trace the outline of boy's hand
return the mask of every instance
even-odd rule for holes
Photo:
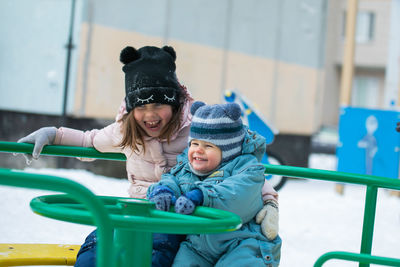
[[[150,194],[148,200],[155,203],[156,209],[164,211],[169,211],[171,203],[173,199],[173,192],[168,187],[164,186],[157,186]]]
[[[265,203],[264,207],[260,210],[256,216],[256,223],[261,224],[261,230],[264,235],[265,236],[270,240],[272,240],[276,238],[278,234],[279,228],[279,216],[278,203],[274,200],[267,200]]]
[[[181,196],[176,200],[175,207],[175,212],[177,213],[184,214],[189,215],[187,214],[192,214],[194,211],[196,206],[201,205],[203,202],[203,195],[202,191],[198,189],[194,189]]]
[[[188,215],[193,213],[195,209],[196,205],[189,199],[183,195],[176,200],[175,207],[175,212],[177,213],[184,214]]]
[[[400,122],[397,122],[396,131],[399,132],[400,132]]]
[[[45,145],[52,145],[54,142],[56,135],[57,128],[53,127],[43,127],[27,136],[22,138],[17,141],[19,143],[32,143],[34,144],[34,148],[31,156],[28,154],[23,154],[26,159],[28,164],[32,161],[32,157],[34,160],[38,159],[42,150]]]

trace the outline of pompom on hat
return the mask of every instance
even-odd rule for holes
[[[181,86],[177,80],[175,72],[176,68],[175,62],[176,58],[176,54],[173,48],[169,46],[165,46],[161,48],[150,46],[146,46],[137,50],[129,45],[120,52],[120,60],[124,65],[122,69],[125,74],[125,99],[127,112],[139,106],[152,103],[168,104],[174,106],[180,106]]]
[[[245,136],[245,132],[241,118],[241,109],[239,105],[235,103],[220,104],[212,105],[207,105],[203,102],[197,101],[191,107],[192,120],[189,137],[189,145],[191,140],[195,139],[211,143],[219,147],[222,152],[222,158],[221,162],[226,162],[236,157],[241,154],[243,141]]]

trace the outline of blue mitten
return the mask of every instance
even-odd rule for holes
[[[171,203],[173,200],[174,195],[172,190],[165,186],[157,186],[150,194],[148,198],[149,200],[150,201],[155,203],[156,209],[164,211],[169,211]]]
[[[201,205],[203,202],[203,195],[202,191],[198,189],[194,189],[181,196],[176,200],[175,207],[175,211],[176,213],[185,214],[192,214],[194,211],[196,206]]]

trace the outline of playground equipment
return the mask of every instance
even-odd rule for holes
[[[156,210],[154,203],[141,199],[97,196],[83,186],[70,180],[54,176],[33,174],[20,171],[5,169],[0,169],[0,184],[14,186],[49,190],[63,192],[68,194],[42,196],[33,199],[30,204],[32,210],[40,215],[59,220],[97,226],[97,237],[98,241],[97,254],[97,266],[107,267],[118,266],[124,267],[135,266],[151,266],[152,238],[152,232],[184,234],[217,233],[237,230],[241,225],[240,217],[235,214],[225,211],[204,207],[197,207],[192,216]],[[0,245],[0,266],[59,264],[73,265],[75,261],[71,256],[61,256],[51,259],[50,255],[44,255],[40,251],[38,256],[33,255],[29,249],[34,249],[37,245],[25,246],[28,250],[23,252],[17,250],[22,245],[14,244]],[[91,148],[57,146],[46,146],[42,154],[64,156],[104,158],[119,160],[124,160],[125,156],[121,154],[101,153]],[[16,153],[31,153],[34,145],[26,144],[0,142],[0,151],[4,151]],[[73,246],[75,253],[72,257],[76,257],[76,246]],[[58,246],[47,245],[46,247],[54,248]]]
[[[399,121],[400,117],[400,112],[396,110],[388,110],[372,109],[348,106],[349,107],[341,107],[339,123],[339,142],[337,150],[338,166],[338,171],[381,176],[397,179],[399,178],[399,169],[400,155],[399,151],[400,145],[400,134],[394,130],[395,122]]]
[[[271,144],[274,140],[276,134],[278,134],[278,130],[269,123],[261,115],[251,104],[243,95],[236,91],[226,90],[224,93],[224,100],[231,103],[233,102],[239,104],[242,110],[242,119],[244,123],[249,126],[250,130],[255,131],[265,137],[267,144]],[[268,150],[268,148],[262,159],[262,164],[286,165],[285,160],[278,154]],[[276,175],[266,174],[265,177],[274,188],[277,191],[283,187],[287,180],[287,177],[280,175]]]
[[[66,179],[44,175],[30,174],[19,171],[0,169],[0,184],[33,188],[40,188],[68,193],[65,195],[53,195],[36,198],[31,202],[31,206],[34,211],[45,216],[57,219],[87,224],[95,224],[98,228],[98,266],[133,266],[134,263],[125,258],[126,254],[134,253],[139,258],[148,259],[151,248],[151,236],[149,234],[159,223],[162,231],[169,233],[206,233],[232,231],[240,227],[240,220],[233,214],[203,207],[198,207],[194,216],[181,215],[167,212],[157,211],[152,208],[153,204],[143,200],[107,197],[98,197],[81,185]],[[383,188],[400,190],[400,180],[376,176],[296,167],[265,164],[266,173],[297,178],[313,179],[362,185],[366,186],[366,193],[360,253],[341,251],[334,251],[323,254],[315,263],[314,267],[322,266],[326,262],[333,259],[358,262],[360,267],[366,267],[370,264],[377,264],[387,266],[400,266],[400,259],[371,255],[378,188]],[[124,160],[124,154],[100,153],[92,148],[88,148],[57,146],[46,146],[41,154],[47,155],[88,157],[117,160]],[[33,145],[8,142],[0,142],[0,151],[18,153],[32,153]],[[4,253],[0,253],[0,266],[11,265]],[[167,222],[174,222],[174,224],[181,222],[176,229]],[[138,266],[146,266],[146,262],[144,262]],[[113,228],[116,234],[112,236]],[[137,244],[139,248],[133,249]],[[91,214],[86,210],[90,210]]]

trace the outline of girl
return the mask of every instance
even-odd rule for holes
[[[121,51],[120,60],[124,65],[123,70],[125,74],[125,99],[120,108],[115,122],[100,130],[93,130],[84,132],[67,128],[44,127],[21,139],[17,142],[26,142],[35,144],[32,157],[37,160],[44,145],[53,144],[93,147],[102,152],[118,152],[123,153],[127,156],[126,165],[127,174],[130,182],[129,196],[136,198],[145,198],[148,187],[152,184],[159,181],[162,174],[166,172],[176,164],[176,157],[186,148],[191,119],[190,108],[193,101],[188,91],[177,80],[175,72],[176,53],[172,47],[166,46],[161,48],[146,46],[137,50],[132,47],[127,47]],[[172,261],[181,240],[176,240],[174,244],[163,239],[165,235],[154,234],[153,253],[153,266],[169,266]],[[87,237],[78,254],[76,266],[95,266],[96,239],[95,231]],[[263,191],[268,197],[277,198],[277,193],[270,187]]]

